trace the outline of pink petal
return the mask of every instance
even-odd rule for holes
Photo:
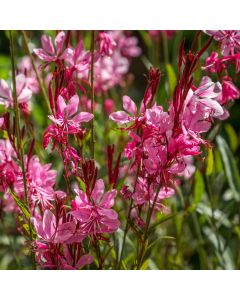
[[[104,216],[108,218],[109,219],[114,220],[118,218],[118,214],[112,209],[99,209],[98,211],[101,216]]]
[[[2,79],[0,81],[0,97],[3,96],[5,98],[9,98],[10,96],[10,89],[6,81]]]
[[[91,215],[92,211],[93,210],[89,207],[81,207],[77,210],[75,210],[71,212],[71,215],[81,222],[87,222],[89,219]]]
[[[78,95],[75,95],[71,97],[69,101],[65,110],[66,111],[68,116],[71,116],[76,113],[78,109],[79,99]]]
[[[131,121],[131,119],[130,119],[128,114],[126,112],[122,111],[117,111],[119,112],[115,112],[111,114],[110,114],[109,118],[114,121],[121,124],[127,123]]]
[[[73,49],[69,48],[68,48],[66,49],[65,49],[62,55],[60,55],[59,59],[65,60],[71,64],[72,59],[73,55],[73,51],[74,53]]]
[[[122,101],[123,99],[123,107],[126,111],[135,116],[136,114],[137,109],[136,105],[132,99],[128,96],[123,96]]]
[[[56,59],[55,56],[51,56],[46,53],[43,49],[39,48],[35,49],[32,51],[42,60],[47,62],[51,62],[55,60]]]
[[[4,118],[0,118],[0,128],[3,126],[4,122]]]
[[[74,233],[75,232],[76,224],[73,222],[69,222],[58,225],[58,226],[55,238],[55,242],[62,243],[69,239]]]
[[[91,196],[93,199],[96,204],[101,197],[103,195],[105,186],[104,185],[104,181],[102,179],[98,179],[95,184],[94,188],[91,194]]]
[[[114,199],[117,193],[117,191],[115,190],[111,190],[113,191],[110,191],[104,194],[104,195],[101,202],[101,207],[104,208],[111,208],[114,204]]]
[[[51,37],[44,35],[42,35],[41,39],[41,43],[44,50],[48,53],[52,55],[54,55],[54,48],[53,46]]]
[[[63,46],[63,45],[65,38],[65,34],[62,30],[61,32],[59,32],[55,39],[55,43],[57,52],[57,55],[61,54]]]
[[[86,112],[82,112],[80,113],[75,116],[74,116],[72,120],[75,122],[81,123],[84,122],[88,122],[93,118],[93,114]]]
[[[32,96],[32,91],[30,89],[26,88],[25,87],[18,97],[18,102],[20,103],[27,102]]]
[[[43,230],[46,235],[46,237],[50,239],[54,234],[56,230],[56,219],[53,213],[49,210],[45,210],[43,217]]]
[[[81,268],[85,266],[87,264],[91,264],[93,261],[93,257],[90,255],[83,255],[78,261],[76,265],[76,268]]]
[[[33,217],[32,219],[31,217],[31,221],[35,228],[39,237],[42,238],[44,238],[45,235],[43,229],[42,222]]]
[[[223,115],[224,111],[221,105],[216,101],[211,99],[206,98],[202,99],[199,99],[199,103],[200,102],[206,106],[214,110],[213,116],[215,116],[215,117]]]
[[[24,87],[26,82],[26,78],[24,74],[18,74],[16,77],[16,92],[18,96],[22,91]]]
[[[65,101],[61,95],[59,95],[57,101],[57,108],[60,113],[61,111],[61,114],[64,114],[64,112],[67,106],[65,102]]]
[[[88,199],[86,194],[82,191],[78,189],[74,189],[74,190],[77,195],[75,199],[75,200],[77,206],[84,205],[87,203],[88,203]]]

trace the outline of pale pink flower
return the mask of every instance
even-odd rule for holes
[[[211,126],[211,117],[218,118],[223,117],[225,113],[225,109],[220,105],[219,100],[222,94],[222,88],[219,82],[215,83],[211,81],[210,77],[203,77],[203,78],[198,88],[194,91],[190,89],[188,93],[187,97],[185,101],[185,106],[183,116],[183,130],[185,134],[187,130],[197,133],[204,132],[208,131]]]
[[[97,41],[99,49],[99,51],[102,56],[106,55],[107,56],[111,56],[113,54],[113,50],[115,49],[117,45],[115,41],[113,39],[108,33],[104,32],[99,32],[98,34]]]
[[[123,103],[123,109],[124,107],[125,111],[118,111],[110,114],[109,118],[114,121],[120,124],[123,124],[128,123],[135,120],[136,115],[137,113],[137,109],[136,105],[132,99],[128,96],[124,95],[122,99]]]
[[[111,233],[115,232],[118,228],[120,224],[118,218],[118,214],[111,208],[114,204],[114,199],[117,193],[116,189],[104,193],[104,183],[102,179],[96,181],[94,189],[93,189],[89,198],[84,192],[78,189],[75,189],[77,196],[72,202],[72,209],[71,214],[80,222],[80,227],[84,233],[96,235],[106,233]]]
[[[207,30],[204,32],[211,36],[213,36],[215,40],[219,41],[221,44],[221,54],[225,56],[231,54],[232,56],[235,52],[239,52],[240,50],[240,31],[236,30]]]
[[[25,56],[19,61],[18,66],[18,68],[19,72],[25,75],[26,79],[26,87],[28,88],[35,94],[39,93],[39,84],[34,70],[33,70],[31,58],[29,56]],[[37,62],[37,66],[38,68],[38,64]]]
[[[64,58],[68,65],[76,70],[77,70],[78,73],[81,73],[87,70],[88,71],[91,65],[91,53],[86,51],[84,48],[83,41],[80,41],[77,45],[75,49],[71,48],[67,48],[69,49],[65,52]]]
[[[34,53],[42,60],[48,63],[54,62],[58,60],[64,59],[67,55],[68,49],[65,49],[67,50],[63,52],[63,47],[65,39],[65,33],[62,31],[57,34],[57,35],[54,41],[55,47],[55,49],[53,45],[51,36],[42,35],[41,40],[42,48],[38,48],[33,50]]]
[[[26,78],[24,74],[18,74],[16,77],[16,91],[18,103],[20,107],[20,108],[25,107],[28,103],[32,96],[32,92],[27,85],[27,83]],[[12,93],[12,87],[9,86],[6,81],[2,79],[1,81],[0,79],[0,104],[6,105],[4,106],[6,107],[13,107],[14,101]]]

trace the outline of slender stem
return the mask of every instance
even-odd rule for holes
[[[126,238],[128,231],[130,227],[129,225],[130,223],[131,212],[133,207],[133,199],[131,199],[131,200],[128,212],[126,225],[125,227],[123,239],[122,245],[120,253],[120,256],[118,262],[118,269],[120,269],[121,265],[122,258],[123,254],[123,251],[125,246]],[[134,192],[136,187],[136,186],[140,169],[140,166],[138,166],[136,177],[135,183],[134,186]]]
[[[36,75],[39,85],[40,88],[44,99],[48,110],[50,113],[50,107],[48,98],[46,90],[42,80],[39,75],[34,59],[29,49],[28,44],[28,38],[26,33],[23,29],[22,32],[24,42],[27,52],[27,53],[31,60],[32,66]]]
[[[13,94],[14,105],[15,119],[16,125],[17,145],[17,149],[19,149],[21,169],[22,171],[24,190],[24,200],[27,206],[30,212],[30,208],[28,198],[27,182],[26,173],[24,162],[24,152],[21,134],[20,125],[20,116],[19,112],[17,96],[16,87],[15,65],[14,52],[14,45],[12,31],[10,31],[10,46],[11,60],[12,74]],[[30,219],[28,220],[29,224],[30,236],[31,240],[33,240],[33,236],[32,225]],[[33,252],[32,253],[33,266],[34,270],[36,268],[35,263],[35,258]]]
[[[91,44],[91,79],[91,113],[94,115],[94,79],[94,51],[95,33],[93,29],[92,33]],[[95,143],[94,136],[94,117],[91,121],[91,146],[90,144],[91,150],[91,156],[94,160],[94,141]]]
[[[157,189],[156,193],[152,206],[149,203],[149,208],[148,210],[146,223],[144,235],[141,250],[140,248],[140,253],[138,259],[137,265],[137,269],[139,269],[141,267],[143,258],[144,257],[145,247],[146,242],[148,237],[148,232],[150,224],[151,218],[155,205],[156,204],[159,192],[160,192],[161,186],[159,185]]]

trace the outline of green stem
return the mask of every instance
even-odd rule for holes
[[[27,53],[31,60],[32,66],[36,75],[39,85],[40,89],[46,104],[48,110],[50,113],[50,107],[48,98],[46,90],[42,80],[39,75],[34,59],[29,49],[28,44],[28,38],[26,33],[23,29],[22,32],[24,42],[27,52]]]
[[[133,199],[131,199],[131,200],[128,212],[126,225],[125,227],[123,239],[122,245],[120,253],[120,256],[118,262],[118,269],[120,269],[121,265],[122,258],[123,254],[123,251],[125,246],[126,238],[128,231],[130,227],[129,225],[130,223],[131,212],[133,207]],[[140,169],[140,167],[139,165],[137,170],[136,177],[136,178],[134,186],[134,192],[136,187],[136,186]]]
[[[145,246],[148,236],[148,232],[152,215],[155,205],[156,204],[159,192],[160,192],[161,186],[159,185],[157,189],[156,193],[152,206],[151,206],[149,202],[149,208],[148,210],[146,223],[144,235],[142,245],[141,247],[139,256],[137,260],[137,269],[139,269],[141,267],[145,251]]]
[[[13,92],[14,108],[16,127],[17,145],[17,149],[19,149],[19,155],[22,173],[23,177],[24,191],[24,199],[29,211],[30,211],[29,203],[28,198],[27,182],[26,173],[24,162],[24,152],[21,134],[20,127],[20,116],[19,112],[17,96],[16,87],[15,65],[14,52],[14,45],[12,31],[10,31],[10,48],[11,58],[12,76]],[[32,225],[30,220],[29,218],[28,222],[30,233],[30,237],[33,242],[33,236]],[[34,269],[36,268],[35,263],[35,258],[33,252],[32,253],[33,265]]]
[[[91,79],[91,112],[94,116],[94,80],[94,51],[95,33],[93,29],[92,33],[91,44]],[[91,121],[91,142],[90,146],[91,152],[91,156],[94,160],[94,141],[95,143],[94,136],[94,117]]]

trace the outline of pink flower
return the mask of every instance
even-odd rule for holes
[[[94,188],[91,193],[89,197],[82,191],[78,189],[75,189],[77,196],[72,202],[72,210],[71,214],[79,221],[80,227],[84,233],[96,235],[106,233],[111,233],[115,232],[118,228],[120,224],[118,218],[118,214],[111,208],[114,204],[114,199],[118,191],[114,190],[109,191],[106,193],[104,193],[104,183],[102,179],[97,180]]]
[[[136,105],[132,99],[128,96],[123,96],[122,100],[123,102],[123,107],[125,110],[126,111],[121,111],[115,112],[110,114],[109,118],[114,121],[120,124],[123,124],[128,123],[135,120],[136,112],[137,114],[137,109]]]
[[[24,56],[20,61],[18,64],[18,68],[19,72],[25,75],[26,79],[26,87],[28,88],[35,94],[39,93],[39,84],[34,70],[33,69],[31,59],[29,56]]]
[[[220,105],[219,100],[222,94],[222,88],[219,82],[215,83],[211,81],[210,77],[203,77],[203,78],[198,88],[194,91],[190,89],[185,102],[185,106],[183,114],[183,130],[185,134],[187,130],[197,133],[204,132],[208,131],[211,126],[211,121],[210,117],[219,118],[223,117],[225,113],[224,108]]]
[[[240,50],[240,31],[236,30],[207,30],[204,32],[211,36],[213,36],[215,40],[219,41],[221,44],[221,51],[224,56],[231,54],[232,55],[236,52],[234,51],[239,52]]]
[[[16,91],[18,103],[20,107],[21,108],[25,108],[29,101],[32,96],[32,91],[27,87],[27,83],[26,78],[24,74],[18,74],[16,77]],[[13,107],[14,101],[12,93],[12,88],[10,88],[6,81],[2,79],[1,81],[0,79],[0,104],[1,104],[5,105],[8,109],[8,107]]]
[[[157,187],[153,184],[149,185],[146,179],[141,177],[138,179],[135,191],[133,194],[133,198],[136,204],[138,205],[142,205],[148,203],[150,203],[150,205],[153,205],[156,195],[157,197],[155,209],[160,210],[161,208],[161,201],[166,198],[168,198],[174,195],[175,193],[174,189],[168,188],[161,188],[157,196]]]
[[[104,102],[104,106],[103,106],[106,113],[109,114],[113,113],[115,108],[115,104],[113,100],[111,99],[105,99]]]
[[[40,163],[39,159],[35,154],[28,162],[25,156],[25,166],[27,173],[27,184],[28,188],[29,198],[33,205],[40,204],[43,208],[52,207],[50,202],[55,199],[53,186],[54,186],[57,174],[57,171],[53,170],[50,170],[52,164],[47,164],[43,165]],[[23,197],[24,191],[23,180],[22,173],[18,178],[14,186],[16,193],[21,197]]]
[[[227,103],[232,100],[237,99],[240,97],[240,93],[239,89],[235,86],[230,77],[224,77],[222,83],[222,97],[220,101],[219,102],[223,105]]]
[[[34,53],[42,60],[49,63],[54,62],[57,60],[60,60],[65,58],[67,54],[68,50],[68,49],[63,54],[63,48],[65,37],[65,33],[62,31],[57,34],[57,35],[54,42],[55,44],[55,49],[52,42],[52,38],[50,36],[42,35],[41,40],[42,48],[38,48],[33,50]]]
[[[113,50],[115,49],[117,45],[116,43],[111,36],[107,33],[103,32],[99,32],[98,35],[97,40],[99,48],[99,51],[102,56],[106,55],[107,56],[111,56],[113,54]]]
[[[69,48],[67,49],[65,54],[64,57],[65,60],[69,66],[77,70],[78,73],[81,73],[89,69],[91,64],[91,53],[86,51],[84,48],[83,42],[81,40],[77,45],[75,49]]]
[[[78,109],[79,102],[79,98],[78,95],[75,95],[66,103],[62,96],[59,95],[57,101],[57,107],[56,114],[55,116],[51,115],[49,117],[50,120],[55,124],[60,127],[61,130],[63,134],[73,134],[78,133],[81,128],[79,123],[88,122],[93,118],[93,115],[87,112],[83,112],[77,113]]]
[[[38,220],[37,218],[32,217],[32,222],[37,232],[38,238],[46,242],[59,243],[70,243],[67,241],[71,240],[71,237],[75,234],[76,230],[76,223],[74,221],[62,223],[62,219],[61,221],[57,223],[55,215],[49,210],[48,209],[43,212],[45,213],[44,214],[42,220]],[[83,240],[85,236],[84,235],[78,236],[79,240],[77,241],[80,242]]]
[[[110,31],[109,33],[113,39],[117,44],[117,48],[120,50],[122,55],[126,57],[137,57],[141,54],[141,50],[138,46],[138,40],[136,37],[132,36],[128,36],[122,31]]]

